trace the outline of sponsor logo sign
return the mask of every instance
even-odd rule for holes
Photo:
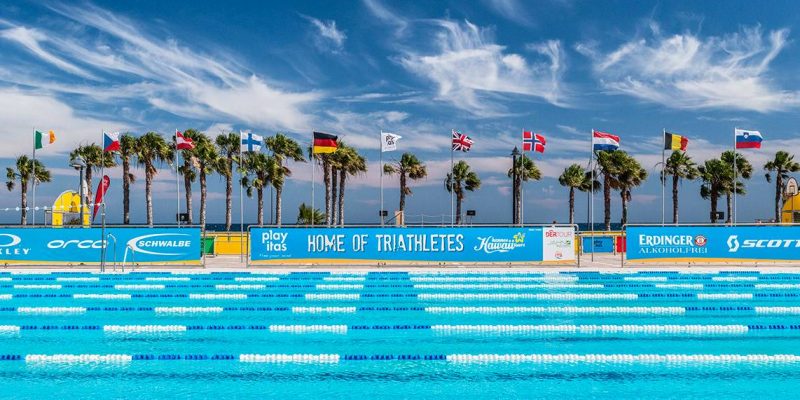
[[[543,255],[543,260],[547,261],[560,260],[575,260],[575,233],[573,227],[549,227],[543,229],[542,241]]]
[[[543,260],[544,233],[543,228],[481,227],[421,228],[251,228],[250,233],[250,261],[308,260],[381,261],[437,262],[534,262]],[[559,231],[550,240],[567,242],[571,237]],[[563,260],[570,260],[570,253],[558,249]]]
[[[733,226],[663,227],[644,227],[628,226],[627,231],[627,259],[664,259],[677,258],[720,259],[726,258],[764,260],[800,260],[800,227],[786,226]]]
[[[99,228],[10,228],[0,229],[0,261],[13,263],[14,261],[29,262],[85,263],[83,264],[99,263],[103,248],[113,246],[113,242],[107,242],[103,237],[103,230]],[[105,234],[112,234],[117,240],[117,256],[120,261],[126,249],[133,251],[136,262],[167,262],[196,261],[200,259],[200,228],[150,228],[146,229],[126,227],[120,228],[114,227],[105,229]]]

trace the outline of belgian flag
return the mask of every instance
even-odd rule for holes
[[[664,150],[679,150],[686,151],[688,143],[688,139],[684,136],[672,133],[665,132],[664,137]]]
[[[338,136],[325,133],[317,132],[313,132],[313,153],[316,154],[332,153],[336,151],[338,147]]]

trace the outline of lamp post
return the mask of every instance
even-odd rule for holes
[[[78,156],[70,159],[70,166],[79,170],[79,195],[80,199],[79,210],[80,214],[79,219],[79,225],[83,227],[84,215],[84,198],[85,194],[84,187],[84,168],[86,167],[86,163],[82,156]]]
[[[511,153],[512,159],[512,222],[515,226],[520,222],[517,208],[519,195],[517,185],[518,177],[518,173],[516,168],[517,160],[520,155],[519,149],[515,146]]]

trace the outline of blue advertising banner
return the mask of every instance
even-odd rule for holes
[[[487,227],[419,228],[252,228],[250,232],[251,251],[250,256],[251,261],[293,261],[297,262],[376,261],[439,262],[535,262],[543,260],[543,242],[548,243],[547,258],[574,259],[574,240],[572,228],[540,228]]]
[[[724,260],[728,259],[773,261],[782,260],[800,260],[800,226],[698,226],[692,227],[658,226],[629,226],[626,230],[627,259],[673,260],[677,259]]]
[[[43,228],[0,228],[0,262],[7,263],[99,263],[103,246],[113,246],[113,242],[108,245],[104,239],[102,228]],[[149,263],[198,261],[200,257],[200,241],[201,233],[199,228],[152,228],[110,227],[105,229],[105,233],[116,237],[117,256],[121,261],[126,247],[135,252],[135,261]],[[111,255],[107,255],[107,260],[111,260]]]
[[[613,253],[615,249],[614,248],[614,237],[610,236],[582,236],[582,249],[584,253],[589,254],[593,252],[596,253]]]

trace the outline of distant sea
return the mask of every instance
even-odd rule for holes
[[[209,231],[219,231],[221,232],[225,231],[225,224],[214,223],[212,224],[206,224],[206,229]],[[240,224],[236,223],[231,225],[230,232],[240,232]],[[621,224],[617,223],[611,223],[611,231],[616,231],[621,230]],[[589,230],[587,223],[579,223],[578,226],[579,231],[585,231]],[[598,231],[602,231],[604,227],[602,223],[594,223],[594,229]],[[245,232],[249,226],[257,226],[257,224],[245,224],[244,227]],[[283,226],[295,226],[295,224],[288,224],[284,223]],[[388,228],[394,225],[387,225]],[[428,226],[434,227],[434,225],[425,225]],[[503,224],[497,224],[498,227]]]

